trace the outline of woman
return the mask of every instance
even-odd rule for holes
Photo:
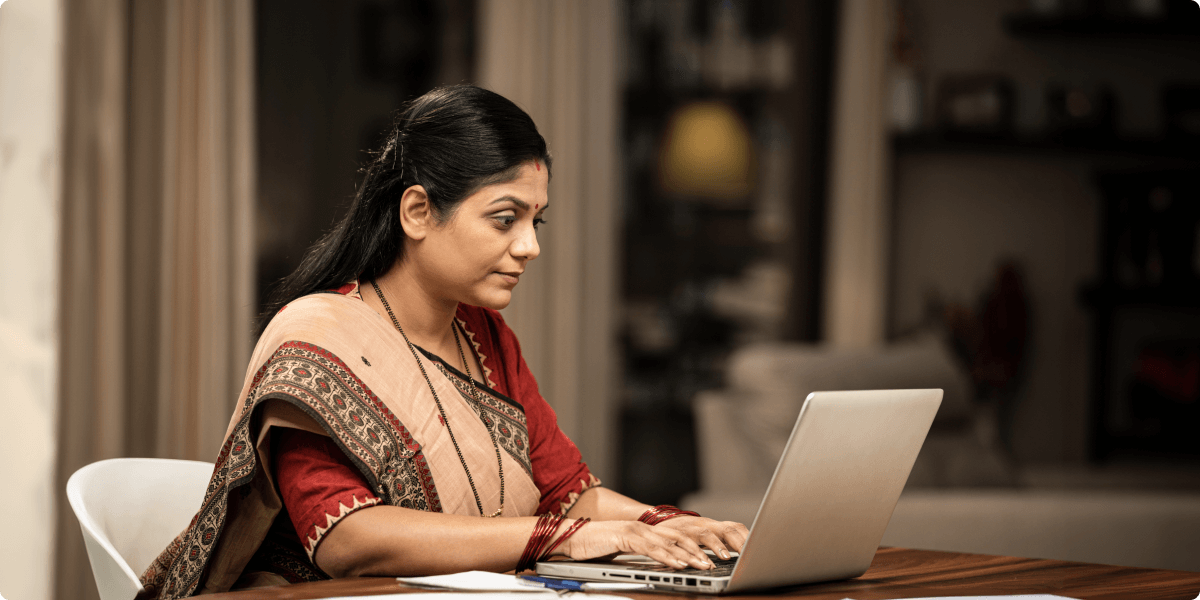
[[[410,103],[385,146],[370,166],[349,213],[278,288],[203,504],[191,525],[149,568],[142,579],[151,596],[171,598],[238,587],[356,575],[420,575],[473,570],[511,571],[553,554],[585,559],[621,552],[645,554],[673,568],[711,568],[702,545],[724,558],[741,548],[748,531],[741,524],[716,522],[672,507],[650,507],[602,487],[561,430],[521,357],[518,342],[500,316],[527,265],[540,254],[535,234],[549,206],[550,155],[531,118],[508,100],[475,86],[437,89]]]

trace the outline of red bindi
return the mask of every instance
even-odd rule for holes
[[[535,169],[539,171],[540,173],[540,163],[536,162],[535,163]]]
[[[540,206],[540,204],[535,204],[535,209],[538,209]]]

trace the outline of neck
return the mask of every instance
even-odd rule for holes
[[[452,323],[458,306],[457,302],[440,299],[423,286],[420,278],[415,277],[409,265],[403,261],[398,261],[388,272],[376,279],[375,284],[386,299],[396,319],[411,342],[437,354],[448,344],[453,345]],[[365,301],[386,319],[391,320],[378,296],[368,282],[361,282],[361,294]]]

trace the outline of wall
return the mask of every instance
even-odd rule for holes
[[[399,93],[395,86],[367,79],[362,72],[361,15],[370,2],[327,3],[308,0],[286,1],[264,0],[257,3],[257,131],[261,141],[258,154],[260,183],[257,202],[256,237],[258,303],[261,307],[271,286],[294,270],[307,249],[343,215],[355,191],[357,170],[367,162],[391,123],[391,115],[407,97],[423,93],[425,89]]]
[[[894,164],[894,217],[889,328],[892,335],[909,329],[922,320],[927,294],[936,293],[944,300],[974,306],[999,260],[1012,257],[1022,264],[1031,308],[1032,327],[1025,372],[1014,415],[1014,453],[1026,462],[1083,461],[1087,448],[1088,359],[1090,348],[1088,314],[1078,301],[1079,286],[1097,275],[1100,202],[1090,180],[1094,169],[1151,162],[1042,153],[1038,155],[922,152],[899,154]],[[919,54],[918,64],[926,89],[925,118],[929,124],[937,82],[948,73],[1000,73],[1012,79],[1017,89],[1015,123],[1017,133],[1034,134],[1045,126],[1044,89],[1050,83],[1110,85],[1117,98],[1117,133],[1126,136],[1154,136],[1161,122],[1158,95],[1163,82],[1196,80],[1197,44],[1192,40],[1140,39],[1015,39],[1003,30],[1003,16],[1027,10],[1023,0],[914,0],[903,3]]]
[[[0,296],[0,381],[5,382],[0,404],[3,417],[0,431],[0,476],[9,513],[5,526],[5,543],[0,544],[0,594],[11,599],[34,600],[50,598],[53,510],[63,491],[52,487],[57,415],[55,382],[57,366],[56,327],[59,222],[61,6],[57,0],[11,0],[0,5],[0,216],[0,279],[8,283],[8,292]]]
[[[446,0],[432,4],[357,0],[336,3],[317,0],[260,0],[255,3],[256,22],[258,173],[259,180],[255,227],[258,310],[262,309],[273,286],[296,268],[305,252],[345,214],[355,193],[361,170],[382,142],[404,104],[436,86],[469,82],[473,70],[474,8],[472,0]]]

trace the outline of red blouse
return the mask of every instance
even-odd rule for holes
[[[484,371],[484,377],[493,390],[516,401],[524,408],[530,442],[529,454],[534,482],[542,494],[537,513],[567,512],[582,492],[601,483],[591,475],[576,446],[558,427],[555,413],[538,392],[538,386],[521,355],[518,341],[496,310],[460,305],[457,315],[474,347]],[[295,429],[284,429],[274,432],[276,480],[284,506],[301,541],[324,539],[322,534],[347,515],[382,502],[370,490],[365,479],[331,438]],[[357,289],[348,286],[336,291],[357,297]]]

